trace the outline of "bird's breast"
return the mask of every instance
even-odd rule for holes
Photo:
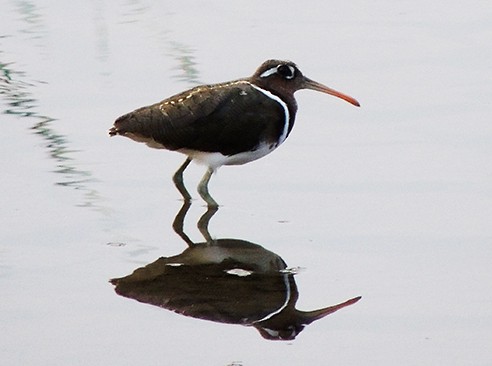
[[[261,88],[251,83],[251,86],[269,98],[273,100],[279,104],[282,108],[284,113],[284,117],[282,129],[277,142],[277,146],[284,142],[290,130],[289,126],[291,122],[293,123],[294,116],[291,116],[287,103],[281,99],[281,98],[267,90]]]

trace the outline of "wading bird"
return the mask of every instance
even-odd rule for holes
[[[173,180],[186,201],[191,198],[183,183],[183,173],[192,159],[209,167],[198,186],[198,192],[210,207],[218,207],[208,191],[208,183],[214,171],[224,165],[241,165],[258,159],[270,153],[283,143],[293,128],[297,107],[294,93],[301,89],[309,89],[333,95],[359,107],[359,102],[353,98],[305,77],[292,61],[268,60],[263,63],[251,77],[217,84],[198,86],[152,105],[137,109],[118,118],[109,132],[110,136],[121,135],[146,144],[151,147],[176,151],[187,155],[186,160],[173,176]]]

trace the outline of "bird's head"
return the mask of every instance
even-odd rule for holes
[[[359,102],[355,99],[347,95],[337,91],[304,76],[295,63],[290,61],[272,60],[267,60],[259,67],[251,78],[254,83],[264,89],[286,95],[291,95],[298,90],[303,89],[310,89],[332,95],[342,99],[356,106],[360,106]]]

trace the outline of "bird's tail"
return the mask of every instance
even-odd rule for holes
[[[132,118],[132,113],[128,113],[116,119],[113,126],[109,130],[109,134],[110,136],[121,135],[125,135],[126,132],[128,132],[130,126],[131,128]]]
[[[117,128],[115,127],[113,127],[109,129],[109,136],[114,136],[118,134],[119,133]]]

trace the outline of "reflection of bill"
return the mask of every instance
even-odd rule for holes
[[[292,340],[310,323],[358,301],[360,296],[339,304],[312,311],[301,311],[294,308],[298,298],[298,292],[292,271],[286,270],[286,265],[282,258],[259,245],[236,239],[219,239],[212,242],[192,245],[179,255],[160,258],[154,262],[136,270],[128,276],[111,280],[116,292],[123,296],[154,305],[188,316],[218,322],[255,327],[264,338],[272,340]]]

